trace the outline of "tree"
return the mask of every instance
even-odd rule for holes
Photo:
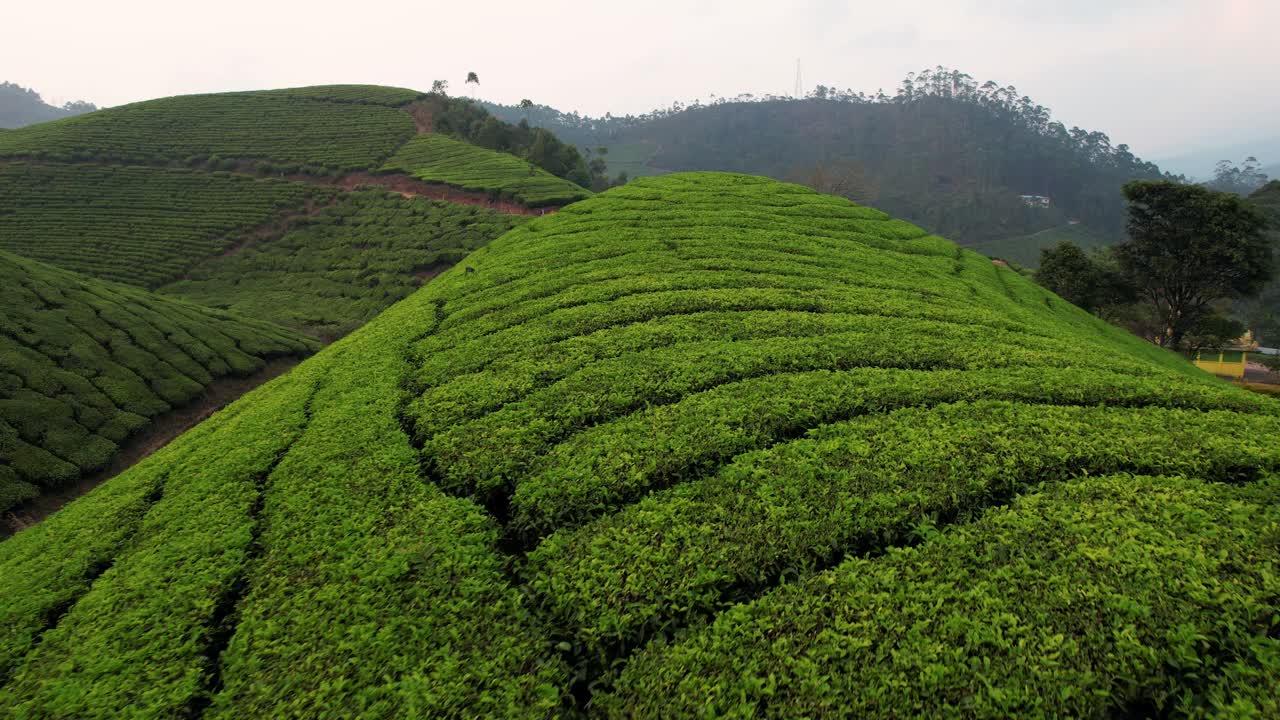
[[[1267,218],[1239,197],[1198,186],[1165,181],[1133,181],[1122,186],[1128,205],[1128,239],[1113,248],[1122,273],[1152,307],[1162,326],[1160,344],[1180,350],[1186,334],[1213,311],[1211,303],[1226,298],[1245,298],[1256,294],[1272,276],[1271,248],[1263,232]]]
[[[435,80],[433,82],[431,92],[443,96],[447,96],[448,80]]]
[[[1068,301],[1100,317],[1109,318],[1119,307],[1132,303],[1135,298],[1134,291],[1109,256],[1103,255],[1090,256],[1071,241],[1062,241],[1056,245],[1042,249],[1040,264],[1034,275],[1036,282]]]
[[[466,79],[464,84],[474,84],[478,86],[479,82],[478,75],[474,72],[468,72]]]
[[[1221,160],[1216,165],[1214,179],[1206,184],[1212,189],[1244,196],[1256,191],[1267,183],[1268,176],[1261,172],[1261,165],[1255,157],[1249,156],[1239,167],[1227,160]]]

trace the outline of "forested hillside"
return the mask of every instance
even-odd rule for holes
[[[1103,133],[1070,128],[1052,118],[1050,111],[1011,87],[978,83],[963,73],[940,68],[908,76],[894,96],[873,96],[819,86],[804,99],[741,97],[672,108],[636,117],[585,118],[540,108],[490,106],[494,113],[513,122],[526,118],[586,147],[607,146],[610,160],[617,147],[630,162],[640,153],[650,167],[666,170],[729,170],[792,180],[868,204],[917,223],[963,244],[1003,240],[1031,235],[1078,219],[1093,234],[1113,242],[1123,232],[1124,206],[1119,188],[1127,179],[1160,177],[1159,168],[1134,156],[1126,144],[1115,144]],[[1048,207],[1029,206],[1022,195],[1047,196]]]
[[[282,328],[159,296],[131,286],[101,281],[0,251],[0,513],[46,492],[58,491],[106,465],[126,439],[155,416],[188,403],[220,376],[253,374],[272,358],[310,355],[320,344]]]
[[[38,92],[7,81],[0,83],[0,130],[20,127],[85,113],[97,109],[93,104],[81,101],[69,102],[60,107],[46,103]]]
[[[1276,529],[1280,514],[1280,404],[1211,378],[1183,360],[1096,319],[1005,268],[899,219],[794,185],[740,175],[697,173],[636,181],[516,227],[371,322],[43,523],[0,544],[0,706],[26,717],[223,717],[684,717],[1109,717],[1280,714]]]

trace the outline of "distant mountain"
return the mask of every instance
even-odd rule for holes
[[[0,82],[0,129],[10,129],[85,113],[98,109],[95,105],[81,101],[70,102],[58,107],[46,103],[36,91],[8,82]]]
[[[1208,180],[1213,177],[1215,165],[1223,159],[1237,164],[1251,155],[1261,161],[1264,167],[1263,171],[1273,178],[1280,176],[1280,136],[1276,136],[1243,143],[1236,143],[1178,154],[1158,160],[1159,165],[1164,169],[1171,172],[1185,175],[1194,180]]]
[[[908,76],[895,96],[872,96],[820,86],[804,99],[748,96],[656,111],[642,116],[590,118],[541,106],[487,106],[493,114],[510,122],[541,125],[590,152],[604,146],[610,172],[626,171],[629,175],[698,170],[735,171],[793,181],[895,214],[965,245],[1028,237],[1078,221],[1081,229],[1109,244],[1121,238],[1125,211],[1120,186],[1131,179],[1163,177],[1160,167],[1137,158],[1125,144],[1113,145],[1109,136],[1054,122],[1049,111],[1015,89],[990,82],[981,85],[963,73],[939,68]]]

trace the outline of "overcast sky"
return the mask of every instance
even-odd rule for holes
[[[1068,124],[1105,132],[1147,158],[1167,157],[1188,150],[1280,135],[1279,52],[1280,0],[731,0],[448,2],[387,0],[335,3],[316,1],[65,0],[7,3],[0,55],[0,77],[36,89],[57,102],[80,98],[105,106],[172,94],[352,82],[429,88],[433,79],[447,79],[458,93],[468,70],[479,74],[481,97],[512,103],[523,98],[592,115],[636,113],[683,100],[744,92],[790,94],[799,57],[807,89],[818,83],[874,93],[880,87],[890,94],[907,72],[942,64],[1019,88]]]

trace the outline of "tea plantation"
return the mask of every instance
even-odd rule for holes
[[[156,415],[191,401],[219,376],[253,373],[272,357],[309,354],[318,344],[290,331],[159,296],[134,287],[99,281],[0,251],[0,512],[49,490],[56,489],[108,464],[121,442]]]
[[[236,253],[211,258],[191,268],[186,279],[161,287],[160,292],[183,297],[195,302],[294,327],[322,337],[342,336],[417,289],[423,282],[526,219],[482,208],[421,199],[408,199],[375,191],[353,193],[312,217],[298,219],[284,235],[255,243]]]
[[[1277,717],[1280,702],[1280,402],[1233,387],[1084,313],[992,262],[886,215],[799,187],[741,175],[694,173],[639,180],[518,226],[364,326],[42,523],[0,544],[0,706],[16,717],[610,717]]]
[[[490,150],[437,134],[423,134],[413,138],[381,167],[383,172],[400,171],[427,182],[440,183],[471,191],[487,192],[497,196],[510,198],[530,207],[560,206],[588,197],[590,191],[511,155]]]
[[[242,235],[289,212],[303,210],[308,201],[322,202],[333,192],[278,180],[259,180],[243,175],[159,168],[14,162],[0,164],[0,250],[6,250],[106,279],[153,287],[175,279],[196,262],[234,246]]]
[[[336,171],[375,168],[415,133],[411,115],[395,107],[421,95],[413,91],[372,86],[323,86],[318,88],[181,96],[141,102],[18,129],[0,136],[0,157],[28,157],[60,161],[87,160],[159,165],[258,161]]]

